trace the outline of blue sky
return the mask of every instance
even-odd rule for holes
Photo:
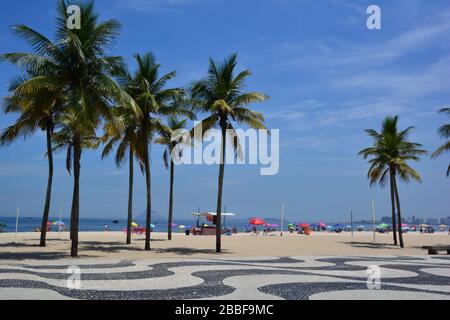
[[[114,53],[124,55],[133,67],[132,54],[153,51],[166,72],[175,70],[179,73],[172,86],[183,86],[203,76],[210,56],[220,60],[234,52],[239,53],[239,69],[251,69],[254,75],[248,80],[248,90],[262,91],[271,97],[270,101],[253,107],[265,114],[268,128],[280,128],[280,173],[275,176],[260,176],[258,166],[228,166],[225,173],[224,200],[227,209],[241,216],[279,216],[281,200],[285,202],[287,218],[303,221],[327,220],[334,221],[345,219],[351,209],[357,219],[368,219],[370,215],[370,200],[375,199],[378,216],[388,215],[390,207],[388,189],[370,188],[366,178],[367,164],[355,154],[372,141],[362,131],[366,128],[379,128],[384,116],[399,114],[401,127],[416,126],[412,140],[422,143],[427,150],[433,150],[443,142],[437,135],[437,128],[448,120],[436,110],[450,105],[450,4],[445,0],[350,1],[346,0],[309,1],[303,0],[96,0],[96,6],[103,19],[114,18],[123,23],[122,34],[114,49]],[[43,206],[47,169],[44,134],[39,134],[34,138],[0,149],[0,216],[13,215],[18,204],[25,216],[40,216]],[[101,161],[98,152],[84,152],[82,162],[81,217],[126,217],[127,201],[127,168],[117,170],[112,159]],[[450,216],[449,180],[445,178],[449,154],[437,160],[426,159],[414,165],[423,175],[423,184],[400,185],[403,214],[407,216],[438,217]],[[2,3],[0,15],[0,53],[29,50],[26,44],[12,35],[10,25],[24,23],[51,37],[53,28],[55,1],[48,0],[34,1],[15,0]],[[175,187],[175,217],[186,218],[199,206],[204,210],[215,211],[218,168],[214,166],[183,166],[176,168]],[[152,151],[154,207],[160,214],[167,211],[169,177],[161,162],[162,150],[156,146]],[[64,154],[58,154],[56,160],[52,213],[61,209],[68,216],[70,206],[72,181],[64,170]],[[382,9],[382,30],[370,31],[366,28],[366,8],[376,2]],[[6,86],[17,72],[12,66],[2,63],[0,67],[0,96],[6,95]],[[140,175],[136,180],[135,213],[145,211],[144,181]],[[0,127],[4,128],[15,120],[14,116],[0,115]]]

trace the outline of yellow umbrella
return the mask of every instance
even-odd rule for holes
[[[138,227],[138,224],[134,222],[133,223],[132,221],[131,226],[135,228]]]

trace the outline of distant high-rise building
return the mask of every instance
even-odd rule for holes
[[[440,221],[441,224],[450,225],[450,216],[446,218],[441,218]]]
[[[439,223],[438,219],[432,218],[428,218],[427,220],[427,224],[431,225],[435,225],[439,224]]]
[[[416,218],[415,220],[415,224],[423,224],[424,223],[424,219],[422,218]]]
[[[382,217],[381,220],[382,223],[388,223],[386,224],[392,223],[392,217],[390,217],[384,216],[386,217]]]

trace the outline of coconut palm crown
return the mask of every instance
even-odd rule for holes
[[[420,161],[420,156],[427,154],[427,151],[421,149],[421,144],[408,141],[408,137],[414,127],[409,127],[404,130],[398,130],[398,124],[399,116],[388,117],[383,121],[381,133],[371,129],[366,130],[367,134],[373,139],[373,146],[362,150],[358,153],[365,159],[370,158],[368,162],[370,165],[367,175],[371,186],[379,184],[384,188],[389,178],[391,189],[391,195],[394,235],[397,228],[399,233],[400,247],[404,246],[401,228],[401,215],[399,195],[396,181],[397,177],[404,182],[408,182],[412,180],[421,182],[420,174],[407,163],[410,161]],[[395,221],[395,206],[397,209],[397,224]]]
[[[224,158],[225,160],[227,130],[232,137],[236,138],[235,129],[235,123],[246,125],[252,128],[259,129],[266,129],[263,115],[248,108],[248,104],[263,102],[267,100],[268,96],[259,92],[244,92],[245,85],[245,81],[252,73],[248,70],[242,71],[236,75],[237,55],[234,54],[220,64],[210,59],[207,75],[205,78],[192,84],[191,89],[190,88],[193,107],[195,111],[206,113],[210,115],[200,123],[203,133],[212,128],[220,128],[222,135],[222,148],[220,157],[218,189],[216,231],[216,251],[221,253],[221,224],[222,198],[224,171]],[[233,146],[237,152],[239,149],[239,142],[234,139]]]
[[[432,158],[435,158],[445,153],[446,152],[450,152],[450,140],[447,140],[444,144],[437,149],[432,155]],[[439,135],[444,139],[450,139],[450,124],[445,124],[439,128]],[[446,114],[450,117],[450,108],[444,108],[440,110],[441,113],[445,113]],[[447,177],[449,177],[450,175],[450,163],[447,170]]]

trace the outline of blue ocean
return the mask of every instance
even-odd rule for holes
[[[121,231],[125,229],[127,222],[125,218],[114,222],[115,218],[80,218],[79,227],[79,231],[104,231],[106,224],[110,231]],[[41,218],[37,217],[19,217],[18,232],[32,232],[41,226]],[[248,227],[248,219],[235,219],[226,219],[223,224],[227,227],[232,228],[236,227],[240,231],[245,231]],[[0,223],[1,223],[7,226],[3,228],[3,232],[15,232],[16,224],[16,217],[0,217]],[[201,224],[205,223],[210,224],[206,219],[202,218],[199,221],[194,217],[190,219],[175,219],[174,222],[178,225],[183,225],[188,227],[197,225],[197,221]],[[167,232],[167,221],[165,218],[157,217],[151,223],[155,225],[154,232]],[[143,227],[146,223],[141,214],[137,219],[133,220],[139,225]],[[269,223],[280,225],[280,220],[273,218],[266,218],[265,221]],[[67,230],[70,226],[70,219],[67,217],[63,217],[62,220],[66,225]],[[49,221],[54,222],[59,220],[59,217],[50,216]],[[366,230],[372,230],[372,226],[367,224],[363,224]],[[298,223],[298,221],[289,221],[285,221],[285,227],[289,223]],[[362,224],[355,222],[354,227],[355,229]],[[56,231],[59,229],[55,225],[52,230]],[[340,223],[345,226],[350,223]],[[174,231],[178,230],[175,226]],[[179,231],[182,232],[181,228]]]

